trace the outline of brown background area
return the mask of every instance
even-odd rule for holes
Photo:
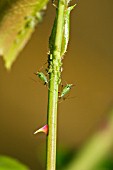
[[[90,0],[82,1],[80,0],[77,7],[72,11],[71,18],[71,31],[70,42],[68,47],[68,51],[65,56],[63,67],[64,67],[63,74],[63,79],[69,83],[73,83],[77,85],[71,90],[70,97],[75,96],[74,99],[67,100],[59,104],[58,123],[58,143],[65,146],[76,147],[81,145],[97,128],[103,118],[106,114],[113,100],[113,25],[113,0]],[[40,82],[36,83],[29,78],[35,78],[33,74],[36,71],[47,61],[48,44],[48,40],[53,22],[55,13],[55,8],[49,3],[43,22],[38,26],[30,41],[21,53],[12,68],[11,72],[8,73],[4,68],[2,58],[0,61],[0,154],[4,154],[15,157],[26,164],[30,166],[32,170],[41,169],[40,156],[42,154],[41,149],[44,151],[46,137],[42,134],[35,136],[33,135],[33,131],[46,123],[47,101],[47,88],[43,86]]]

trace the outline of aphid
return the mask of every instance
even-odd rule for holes
[[[41,79],[39,80],[42,80],[44,84],[45,85],[49,84],[48,83],[47,77],[45,76],[43,72],[36,72],[38,73],[33,73]]]
[[[52,5],[55,1],[56,0],[52,0]]]
[[[27,28],[34,28],[36,24],[36,20],[35,16],[26,16],[24,19],[26,20],[25,26],[25,30]]]
[[[55,3],[59,3],[55,1],[57,0],[52,0],[52,3],[55,8],[57,8],[57,4]]]
[[[73,85],[74,86],[73,84],[66,84],[66,85],[61,92],[60,96],[59,94],[59,99],[65,99],[65,95],[70,92],[70,91]]]

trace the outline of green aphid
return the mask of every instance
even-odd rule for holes
[[[74,86],[73,84],[72,84],[67,84],[63,89],[60,95],[59,94],[59,99],[64,99],[64,96],[68,93],[69,93],[73,85]]]
[[[44,85],[47,85],[48,83],[47,77],[43,74],[45,73],[39,72],[35,73],[34,74],[40,78],[40,81],[41,79],[43,83],[44,81]]]

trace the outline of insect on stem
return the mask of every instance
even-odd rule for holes
[[[63,89],[58,97],[60,99],[65,99],[65,95],[69,93],[72,87],[76,85],[73,84],[66,84],[66,85]]]
[[[33,73],[40,78],[40,79],[44,84],[45,85],[47,86],[48,85],[48,81],[46,76],[45,76],[43,72],[36,72],[38,73]]]

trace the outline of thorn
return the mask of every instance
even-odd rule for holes
[[[46,125],[40,128],[33,133],[36,134],[40,132],[42,132],[46,134],[47,136],[48,134],[48,125],[46,123]]]

